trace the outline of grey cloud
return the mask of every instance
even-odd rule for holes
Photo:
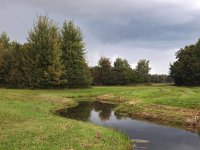
[[[200,29],[199,15],[197,15],[200,11],[196,10],[191,11],[193,10],[189,7],[193,7],[194,4],[188,0],[184,0],[174,1],[169,2],[165,0],[144,0],[140,1],[132,0],[124,0],[123,2],[119,0],[109,0],[111,1],[95,0],[91,1],[87,0],[80,0],[78,1],[70,0],[18,0],[14,1],[10,0],[5,1],[7,2],[3,1],[1,7],[5,6],[9,6],[12,4],[16,6],[21,5],[26,5],[32,8],[36,7],[36,11],[41,10],[51,13],[56,13],[61,15],[67,18],[75,20],[79,20],[80,24],[86,24],[90,30],[91,34],[95,34],[98,39],[104,43],[115,43],[128,40],[137,42],[140,41],[174,41],[176,42],[184,39],[184,43],[188,38],[195,38],[199,36],[198,30]]]
[[[0,0],[0,31],[7,31],[12,38],[21,41],[26,41],[27,32],[31,27],[37,12],[43,14],[47,11],[52,18],[61,25],[62,21],[65,19],[69,19],[74,20],[77,25],[83,30],[88,53],[87,57],[91,65],[96,63],[98,58],[102,55],[110,57],[119,56],[125,57],[134,62],[139,59],[139,57],[152,59],[152,63],[158,72],[167,73],[166,69],[162,69],[163,64],[165,64],[165,68],[168,68],[167,64],[174,59],[174,55],[171,53],[187,44],[195,42],[200,36],[200,0],[141,0],[142,1],[135,0],[73,0]],[[156,60],[152,53],[156,53],[159,52],[157,57],[163,57],[163,59]],[[147,54],[147,51],[152,52]],[[93,54],[96,56],[93,58]]]

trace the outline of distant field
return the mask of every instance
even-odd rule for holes
[[[136,115],[143,114],[142,119],[147,114],[155,117],[153,121],[157,120],[161,120],[161,123],[165,122],[169,122],[172,124],[179,124],[188,117],[195,116],[191,113],[195,113],[200,111],[200,87],[180,87],[164,85],[142,86],[122,86],[94,87],[87,89],[76,89],[54,90],[36,90],[0,89],[0,149],[4,150],[9,149],[49,149],[66,150],[89,149],[100,150],[104,149],[123,150],[130,148],[130,140],[124,135],[113,130],[82,122],[66,119],[53,114],[54,111],[60,108],[73,106],[78,103],[72,99],[82,98],[86,100],[89,99],[103,96],[109,98],[109,96],[115,102],[119,104],[116,110],[118,111]],[[122,101],[117,101],[122,99]]]
[[[180,87],[165,85],[155,85],[151,86],[118,86],[98,87],[94,87],[89,89],[85,89],[63,90],[42,90],[36,91],[40,93],[45,93],[46,95],[53,96],[57,96],[74,98],[85,97],[94,97],[105,94],[112,94],[116,96],[122,96],[130,100],[133,98],[137,98],[141,100],[146,103],[159,104],[170,106],[174,106],[186,108],[191,108],[200,109],[200,87]],[[22,90],[22,91],[27,92],[26,90]]]

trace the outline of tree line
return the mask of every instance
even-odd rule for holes
[[[140,84],[149,83],[147,84],[154,83],[173,83],[173,79],[168,75],[158,75],[156,74],[152,75],[149,73],[151,69],[149,65],[150,61],[145,59],[142,59],[138,61],[136,67],[134,68],[133,69],[126,59],[118,58],[114,61],[113,65],[109,58],[103,57],[98,61],[98,65],[90,68],[92,74],[93,80],[93,85],[123,85]]]
[[[91,71],[93,79],[93,84],[96,85],[123,85],[135,83],[145,83],[149,82],[149,73],[150,69],[149,65],[149,61],[144,59],[139,61],[135,69],[132,69],[130,65],[126,59],[117,58],[114,62],[114,64],[112,67],[110,59],[105,57],[103,57],[98,61],[98,65],[92,68],[91,67]]]
[[[174,83],[174,79],[169,75],[163,74],[151,74],[150,77],[150,82],[153,83],[164,83],[173,84]]]
[[[37,20],[31,30],[28,34],[27,42],[23,44],[14,41],[10,41],[6,33],[2,33],[0,37],[0,82],[2,86],[24,88],[49,88],[72,87],[87,87],[91,85],[92,80],[89,68],[86,62],[85,57],[85,46],[83,42],[83,38],[80,29],[74,25],[74,23],[70,21],[69,22],[65,21],[61,29],[51,20],[46,16],[38,16]]]
[[[38,16],[32,28],[28,34],[27,40],[24,44],[14,41],[10,41],[8,36],[4,31],[0,36],[0,85],[5,87],[20,88],[63,88],[67,87],[71,88],[82,87],[88,87],[92,85],[119,85],[136,84],[153,82],[154,83],[159,83],[172,82],[168,75],[150,75],[149,73],[151,69],[149,66],[149,60],[142,59],[138,61],[137,66],[133,69],[126,59],[117,58],[112,66],[109,58],[103,57],[98,61],[98,65],[94,67],[88,67],[85,57],[85,45],[83,41],[83,37],[79,27],[75,26],[72,21],[64,21],[64,22],[61,28],[46,16]]]

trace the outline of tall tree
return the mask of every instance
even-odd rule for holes
[[[144,83],[149,82],[149,72],[151,69],[149,66],[149,60],[141,59],[143,60],[139,60],[139,62],[137,64],[135,72],[136,72],[137,76],[137,82],[140,83]]]
[[[98,70],[96,70],[98,73],[98,78],[97,76],[96,81],[98,84],[109,85],[113,83],[112,73],[112,69],[111,62],[109,58],[101,57],[98,63],[98,67],[96,69]]]
[[[125,59],[117,58],[114,63],[113,74],[114,74],[115,82],[114,80],[115,84],[122,85],[127,84],[131,82],[132,72],[132,70],[127,60]]]
[[[75,26],[73,22],[67,22],[65,21],[63,25],[63,27],[61,31],[62,35],[62,60],[64,68],[65,74],[65,79],[67,79],[67,86],[71,88],[76,87],[86,87],[90,86],[92,81],[91,74],[85,59],[85,44],[83,43],[83,39],[82,34],[79,28]]]
[[[29,73],[30,69],[28,65],[28,50],[26,46],[26,44],[22,45],[19,43],[15,42],[11,42],[10,45],[10,65],[9,70],[4,80],[5,80],[7,85],[10,87],[21,88],[25,88],[29,86],[29,79],[28,81]]]
[[[28,39],[30,51],[31,61],[30,67],[32,68],[31,71],[32,71],[30,80],[31,80],[30,86],[38,88],[51,88],[56,87],[65,82],[62,78],[63,72],[63,67],[61,63],[61,42],[60,44],[61,39],[58,30],[57,26],[46,16],[39,16],[33,28],[29,33],[29,35]]]
[[[176,85],[200,85],[200,40],[194,45],[186,46],[185,48],[181,49],[176,53],[176,57],[177,61],[170,65],[170,74],[174,79]]]
[[[0,85],[6,84],[5,82],[5,78],[9,70],[10,64],[10,57],[9,53],[10,53],[9,49],[10,45],[10,40],[6,33],[4,31],[0,36]]]

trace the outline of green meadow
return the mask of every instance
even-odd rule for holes
[[[200,87],[180,87],[165,85],[154,85],[150,86],[142,85],[136,86],[122,86],[94,87],[86,89],[75,89],[53,90],[32,90],[10,89],[0,89],[0,149],[4,150],[25,149],[46,149],[69,150],[80,150],[85,149],[100,150],[104,149],[115,150],[123,150],[130,149],[132,144],[130,139],[125,135],[115,130],[84,122],[63,118],[55,114],[55,112],[60,109],[74,106],[78,104],[78,99],[87,100],[99,100],[105,102],[110,102],[118,104],[116,108],[116,112],[123,113],[129,115],[134,115],[141,119],[149,120],[163,124],[175,125],[186,128],[194,129],[198,130],[198,124],[194,127],[189,124],[185,127],[183,125],[187,119],[200,111]],[[145,116],[155,116],[148,118]]]

